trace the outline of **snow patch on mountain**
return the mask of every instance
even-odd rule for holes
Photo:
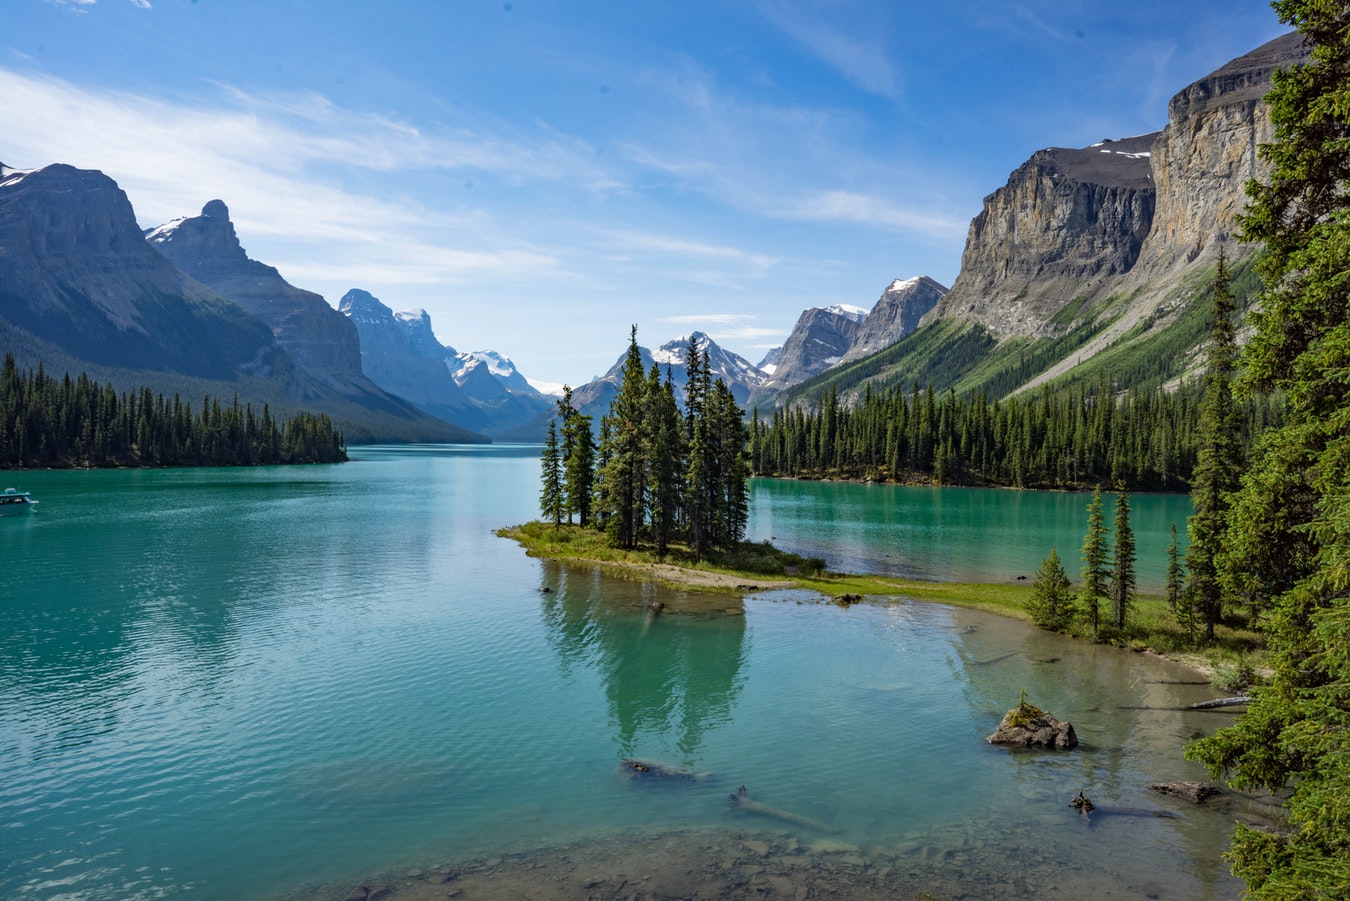
[[[859,324],[865,319],[869,312],[867,309],[849,304],[837,304],[822,308],[828,312],[851,319]]]

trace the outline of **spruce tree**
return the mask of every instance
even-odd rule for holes
[[[1100,634],[1101,618],[1101,606],[1107,595],[1108,572],[1107,568],[1108,548],[1100,484],[1094,488],[1088,508],[1088,527],[1082,550],[1083,571],[1079,605],[1095,638]]]
[[[1027,606],[1028,612],[1035,624],[1043,628],[1059,632],[1068,631],[1072,624],[1074,612],[1071,584],[1064,570],[1056,549],[1052,548],[1051,552],[1044,560],[1033,580]]]
[[[1122,485],[1117,492],[1114,525],[1115,530],[1111,587],[1115,629],[1124,630],[1128,610],[1132,605],[1134,596],[1136,551],[1132,528],[1130,524],[1130,508],[1127,494]]]
[[[1165,595],[1169,610],[1174,616],[1178,624],[1186,633],[1188,643],[1194,642],[1194,619],[1192,602],[1186,591],[1186,582],[1176,526],[1174,522],[1171,526],[1170,540],[1167,550],[1168,563],[1166,571]]]
[[[1350,458],[1350,282],[1350,65],[1350,7],[1321,0],[1281,0],[1273,4],[1282,22],[1295,26],[1311,46],[1311,62],[1277,72],[1267,100],[1275,136],[1260,152],[1270,166],[1269,180],[1249,186],[1249,205],[1240,220],[1244,238],[1265,246],[1258,268],[1266,285],[1253,320],[1256,331],[1243,353],[1244,383],[1258,390],[1282,390],[1286,398],[1286,422],[1266,435],[1254,466],[1243,478],[1232,511],[1234,540],[1251,549],[1249,586],[1270,609],[1266,621],[1272,675],[1250,691],[1251,702],[1237,723],[1191,746],[1188,752],[1238,788],[1291,789],[1289,830],[1280,836],[1238,824],[1229,856],[1235,872],[1246,880],[1249,897],[1263,899],[1350,897],[1350,700]]]
[[[634,324],[630,331],[630,343],[618,391],[611,402],[606,433],[609,445],[603,453],[607,461],[604,469],[602,502],[605,510],[606,530],[611,544],[628,550],[636,547],[645,522],[648,452],[643,426],[645,416],[646,380]]]
[[[1190,591],[1205,626],[1206,640],[1212,640],[1223,610],[1222,595],[1217,561],[1222,547],[1230,496],[1237,486],[1240,464],[1239,424],[1231,386],[1237,351],[1233,318],[1234,300],[1231,292],[1225,257],[1221,252],[1214,282],[1210,337],[1197,433],[1197,462],[1192,478],[1191,494],[1195,512],[1188,520]]]

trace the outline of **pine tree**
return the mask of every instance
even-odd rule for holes
[[[1230,495],[1236,489],[1240,467],[1239,423],[1231,386],[1237,351],[1233,317],[1234,301],[1230,288],[1225,257],[1221,252],[1218,261],[1211,318],[1211,334],[1198,426],[1197,462],[1192,478],[1192,497],[1195,513],[1188,519],[1190,592],[1204,622],[1206,639],[1213,640],[1215,627],[1222,615],[1223,605],[1217,560],[1222,547]]]
[[[1350,7],[1322,0],[1279,0],[1273,5],[1283,23],[1295,26],[1311,47],[1311,62],[1275,73],[1274,88],[1266,97],[1275,136],[1260,152],[1271,168],[1268,182],[1250,184],[1248,209],[1240,220],[1244,239],[1264,244],[1259,270],[1266,286],[1253,321],[1257,330],[1243,352],[1244,383],[1258,390],[1282,390],[1286,398],[1286,422],[1267,435],[1254,467],[1243,478],[1231,513],[1233,543],[1248,549],[1249,588],[1270,611],[1265,621],[1272,673],[1268,681],[1251,688],[1249,707],[1236,723],[1187,750],[1236,787],[1292,788],[1288,834],[1275,835],[1238,824],[1229,856],[1235,872],[1246,880],[1249,897],[1263,899],[1350,897],[1350,694],[1350,451],[1350,283],[1350,102]]]
[[[648,379],[647,429],[651,439],[651,485],[649,496],[652,535],[658,554],[665,555],[669,543],[677,536],[682,509],[685,475],[685,437],[684,425],[669,376],[662,382],[658,366],[653,364]]]
[[[1028,612],[1035,624],[1043,628],[1063,633],[1071,627],[1074,613],[1071,583],[1064,570],[1056,549],[1053,548],[1043,563],[1032,581],[1031,594],[1027,604]]]
[[[1123,487],[1118,488],[1114,521],[1115,535],[1110,591],[1113,604],[1114,625],[1117,630],[1124,630],[1126,623],[1127,612],[1133,603],[1135,583],[1135,562],[1136,556],[1135,543],[1129,519],[1130,508],[1127,494]]]
[[[578,515],[580,527],[590,525],[593,500],[595,456],[595,443],[592,431],[592,418],[581,413],[572,403],[572,389],[565,384],[563,396],[557,403],[558,418],[561,422],[561,458],[564,496],[563,511],[570,524],[573,514]]]
[[[1178,535],[1175,522],[1171,526],[1171,536],[1167,551],[1168,563],[1166,572],[1165,595],[1169,610],[1174,616],[1179,626],[1186,632],[1188,642],[1194,642],[1194,619],[1191,600],[1187,594],[1185,574],[1181,556]]]
[[[643,426],[645,415],[646,381],[634,324],[630,331],[630,343],[619,388],[610,405],[606,435],[610,445],[601,453],[606,457],[601,502],[604,506],[607,533],[613,546],[629,549],[636,548],[645,522],[648,452]]]
[[[555,527],[561,524],[564,506],[560,449],[556,424],[550,420],[544,448],[541,459],[541,481],[540,506],[543,516],[552,522]]]
[[[1099,484],[1094,489],[1088,508],[1089,518],[1082,553],[1083,566],[1079,605],[1095,638],[1100,634],[1101,605],[1107,596],[1108,575],[1106,562],[1108,557],[1107,538],[1102,503],[1101,489]]]

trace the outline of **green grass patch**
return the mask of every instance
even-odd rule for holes
[[[1030,623],[1027,604],[1031,594],[1031,581],[997,583],[935,582],[876,575],[832,573],[825,571],[822,561],[782,551],[767,542],[747,543],[696,562],[687,546],[672,546],[663,558],[648,546],[629,551],[610,547],[603,532],[571,525],[555,527],[540,520],[498,530],[497,535],[518,541],[530,556],[559,560],[637,567],[666,564],[697,571],[734,575],[749,583],[768,576],[831,598],[849,594],[882,598],[891,596],[975,609]],[[1070,633],[1070,637],[1165,655],[1197,668],[1240,673],[1264,670],[1266,663],[1263,635],[1239,621],[1218,625],[1214,642],[1202,644],[1179,627],[1161,595],[1137,595],[1122,632],[1107,627],[1095,638],[1082,627]],[[687,589],[717,591],[723,589],[678,583]]]

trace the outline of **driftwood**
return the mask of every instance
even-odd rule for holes
[[[838,834],[839,829],[816,820],[766,805],[750,799],[746,786],[741,786],[738,790],[729,795],[729,803],[733,806],[754,813],[830,834]]]
[[[1182,709],[1191,710],[1199,710],[1214,709],[1235,706],[1245,705],[1250,703],[1250,699],[1247,695],[1219,699],[1191,704]]]

